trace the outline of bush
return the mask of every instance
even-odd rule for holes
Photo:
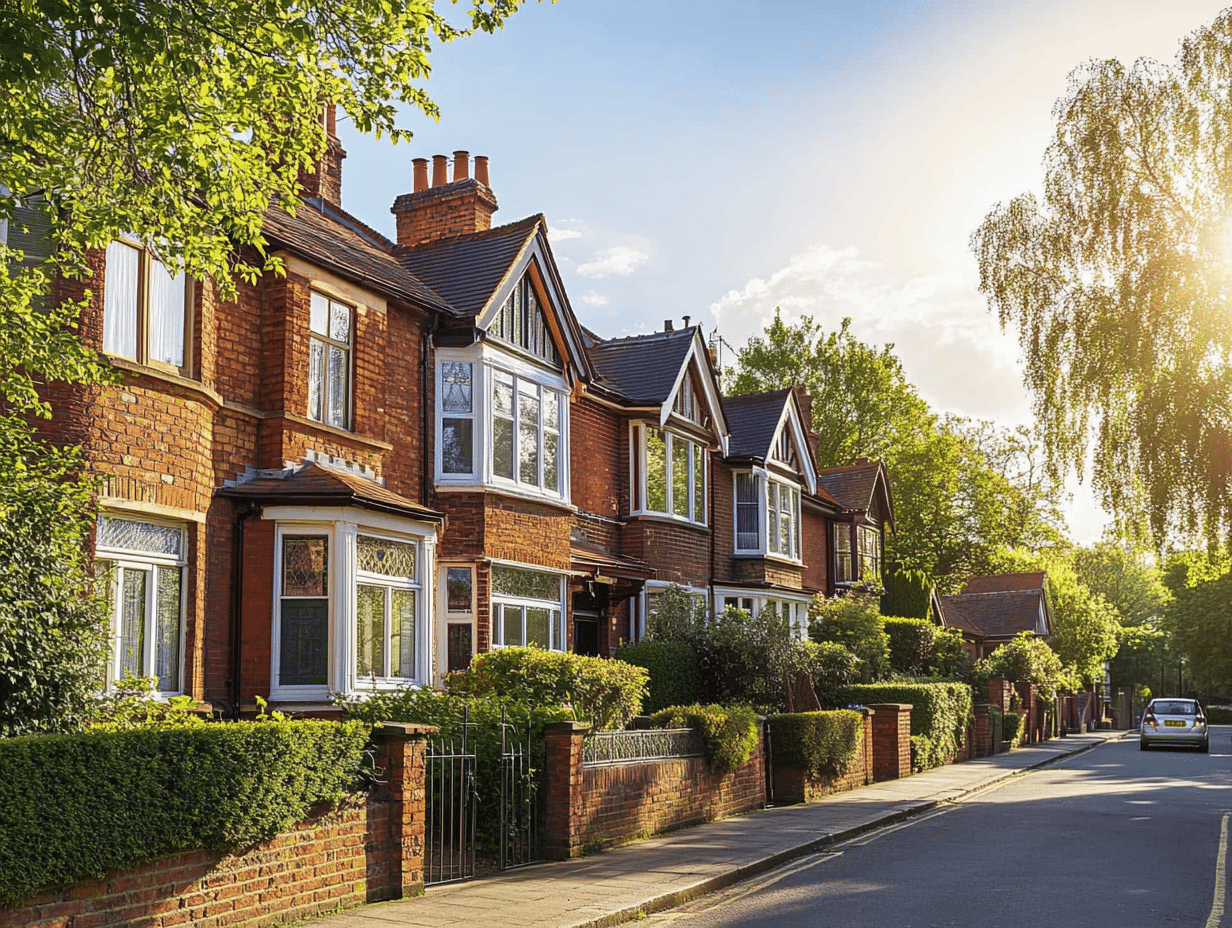
[[[695,705],[671,707],[655,713],[650,720],[656,728],[695,728],[701,732],[706,750],[706,759],[711,768],[720,772],[732,772],[748,761],[755,751],[758,743],[758,717],[751,708],[744,706],[723,707],[718,705]]]
[[[847,773],[863,744],[864,718],[861,713],[845,710],[773,715],[768,718],[774,765],[802,768],[810,777],[840,777]]]
[[[174,728],[145,727],[127,731],[106,731],[0,739],[0,905],[11,905],[42,888],[102,877],[110,870],[129,867],[178,851],[196,849],[235,850],[269,838],[305,819],[315,804],[336,802],[359,782],[371,727],[359,722],[296,721],[216,724]]]
[[[932,741],[927,737],[919,735],[913,735],[910,739],[911,767],[913,773],[918,773],[936,766],[942,765],[943,761],[935,761]]]
[[[985,681],[993,677],[1002,677],[1013,682],[1026,682],[1036,684],[1040,693],[1049,698],[1054,697],[1058,690],[1068,688],[1072,683],[1067,682],[1060,659],[1044,640],[1036,637],[1029,632],[1021,632],[1008,643],[1000,646],[990,655],[976,664],[973,672],[977,680]]]
[[[916,675],[927,673],[932,666],[936,641],[939,633],[939,628],[928,620],[893,617],[885,617],[884,628],[889,640],[889,666],[892,673]]]
[[[536,706],[571,705],[580,719],[591,722],[596,730],[623,729],[630,719],[641,712],[648,674],[646,670],[621,661],[532,648],[509,647],[475,655],[468,670],[448,675],[446,686],[450,692],[461,695],[492,696],[516,699]]]
[[[911,735],[927,738],[929,745],[928,749],[919,748],[921,757],[927,757],[926,769],[952,762],[957,757],[967,730],[973,719],[973,702],[971,688],[964,683],[944,682],[890,683],[851,686],[842,691],[842,697],[850,704],[902,703],[911,704]]]
[[[623,646],[616,654],[617,659],[644,669],[648,672],[647,694],[643,702],[643,712],[651,714],[668,707],[697,703],[701,698],[701,676],[698,658],[692,647],[682,641],[660,640],[646,640]]]
[[[889,647],[877,596],[868,591],[856,589],[830,600],[817,596],[810,608],[810,637],[817,642],[835,642],[845,647],[860,659],[859,675],[862,682],[868,683],[882,678],[887,671]]]
[[[844,704],[840,699],[841,690],[857,680],[859,659],[842,645],[834,642],[809,642],[801,642],[803,650],[802,657],[803,667],[812,682],[815,693],[823,710],[841,709]]]
[[[466,732],[467,750],[476,754],[475,786],[480,810],[486,810],[476,819],[476,842],[480,849],[494,854],[499,850],[499,814],[487,814],[501,807],[501,762],[500,755],[502,718],[507,725],[506,734],[520,740],[529,737],[532,751],[531,764],[534,771],[543,771],[545,764],[543,731],[546,723],[575,719],[575,711],[560,705],[534,707],[513,699],[490,696],[469,697],[427,689],[376,694],[363,701],[343,702],[348,715],[374,725],[385,721],[427,724],[440,729],[432,740],[437,744],[460,749],[463,741],[463,720],[468,717],[470,725]]]
[[[1018,712],[1006,712],[1002,720],[1002,730],[1001,737],[1003,741],[1007,741],[1017,744],[1021,734],[1022,724],[1022,717]]]
[[[1232,724],[1232,706],[1208,706],[1206,710],[1208,724]]]

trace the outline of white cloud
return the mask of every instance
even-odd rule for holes
[[[639,265],[648,260],[649,256],[645,253],[627,246],[616,246],[605,250],[592,260],[577,267],[577,273],[587,277],[600,278],[615,275],[626,276],[633,273]]]
[[[609,302],[609,298],[605,295],[592,291],[588,291],[581,296],[582,301],[587,304],[593,306],[606,306]]]
[[[580,230],[563,228],[552,226],[549,229],[549,237],[554,241],[562,241],[572,239],[580,238],[584,235]]]

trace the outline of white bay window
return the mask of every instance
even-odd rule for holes
[[[799,487],[763,473],[746,471],[736,472],[734,481],[735,529],[735,552],[744,555],[767,555],[797,562],[801,560],[801,497]]]
[[[684,436],[646,424],[634,425],[633,439],[635,454],[636,503],[634,513],[662,515],[701,525],[706,524],[707,449],[705,445]]]

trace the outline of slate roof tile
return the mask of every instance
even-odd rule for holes
[[[283,477],[262,477],[236,486],[219,489],[217,495],[225,497],[284,504],[329,505],[355,506],[361,508],[391,513],[428,521],[441,521],[444,515],[393,492],[367,479],[340,471],[325,468],[315,463],[311,463],[296,471]]]
[[[679,330],[607,340],[588,348],[587,354],[594,370],[603,384],[636,405],[662,405],[669,397],[695,336],[696,326]]]
[[[878,476],[881,466],[879,462],[874,461],[843,467],[823,469],[818,472],[818,485],[823,488],[847,510],[858,511],[867,511],[871,509]]]
[[[723,408],[730,432],[728,453],[730,457],[766,459],[770,453],[785,404],[789,401],[791,389],[784,389],[765,393],[744,395],[724,398]]]

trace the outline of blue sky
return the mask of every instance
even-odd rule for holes
[[[967,237],[994,203],[1039,186],[1053,103],[1064,93],[1069,70],[1090,57],[1171,59],[1183,35],[1214,18],[1222,4],[1203,0],[1033,0],[1029,2],[758,2],[754,0],[560,0],[524,7],[501,31],[436,48],[427,90],[443,111],[439,124],[408,111],[402,123],[417,134],[409,145],[392,146],[339,127],[345,149],[344,207],[392,236],[391,202],[411,187],[411,158],[464,150],[491,158],[490,182],[500,204],[497,224],[545,213],[570,300],[582,322],[605,337],[654,331],[687,315],[737,349],[781,308],[786,317],[810,314],[830,330],[850,315],[857,338],[894,345],[908,375],[935,409],[1013,424],[1031,421],[1014,336],[1001,333],[979,296]],[[1068,521],[1076,541],[1096,541],[1104,520],[1086,488],[1075,485]]]

